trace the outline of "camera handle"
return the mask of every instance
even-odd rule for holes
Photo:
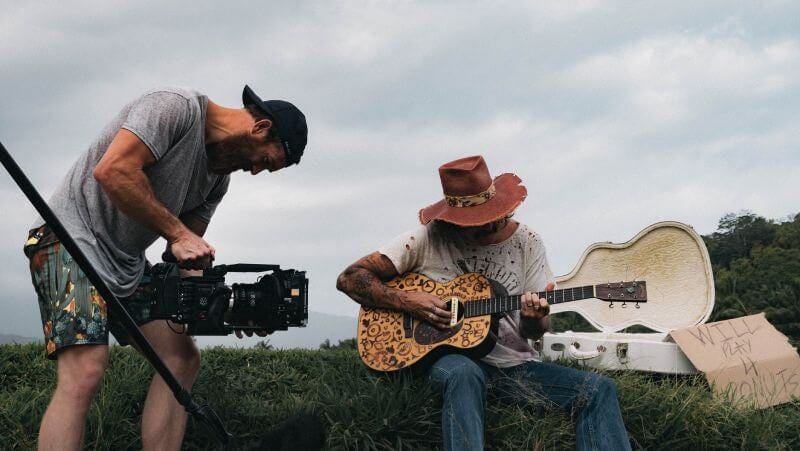
[[[180,404],[191,414],[212,431],[219,442],[223,446],[230,443],[233,435],[227,431],[218,415],[207,405],[200,405],[195,402],[189,392],[183,388],[152,347],[126,309],[108,287],[52,211],[3,145],[0,142],[0,161],[25,195],[87,276],[92,284],[109,306],[111,314],[118,320],[137,345],[145,357],[167,384]]]
[[[214,266],[215,270],[222,273],[235,272],[263,272],[280,270],[280,265],[268,264],[256,264],[240,263],[238,264],[218,265]],[[178,263],[177,258],[172,254],[171,250],[167,250],[162,253],[162,261],[169,263]]]

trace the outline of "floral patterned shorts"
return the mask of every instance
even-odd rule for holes
[[[34,287],[38,298],[48,358],[55,359],[59,350],[73,345],[100,344],[107,345],[109,328],[121,344],[127,344],[127,335],[122,327],[108,320],[106,303],[71,256],[52,233],[46,225],[30,231],[24,250],[30,261],[30,270]],[[143,302],[126,302],[126,307],[139,325],[149,321],[149,306]]]

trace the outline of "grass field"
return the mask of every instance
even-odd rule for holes
[[[439,399],[421,379],[377,377],[365,370],[354,350],[311,351],[307,350],[278,351],[261,349],[233,350],[219,348],[203,351],[203,365],[194,391],[197,397],[209,403],[235,435],[256,437],[272,425],[300,410],[320,413],[328,428],[328,448],[333,449],[434,449],[440,446]],[[702,377],[655,376],[642,373],[607,373],[617,381],[623,414],[634,449],[800,449],[800,401],[764,410],[741,409],[714,398]],[[42,345],[0,345],[0,449],[34,449],[39,421],[52,393],[56,365],[45,359]],[[114,347],[103,385],[91,410],[86,437],[86,449],[139,449],[139,411],[153,370],[133,350]],[[487,412],[487,446],[491,449],[574,449],[574,425],[568,416],[545,408],[532,399],[531,406],[506,406],[490,401]],[[186,449],[206,449],[214,446],[213,438],[190,419],[185,442]]]

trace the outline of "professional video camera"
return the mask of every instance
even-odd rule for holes
[[[286,330],[290,327],[305,327],[308,319],[308,280],[305,272],[292,269],[281,270],[278,265],[250,264],[219,265],[203,270],[202,276],[181,278],[178,263],[165,262],[154,265],[149,271],[150,281],[144,279],[136,296],[148,298],[152,318],[167,319],[186,326],[186,333],[193,335],[227,335],[236,330],[265,330],[269,331]],[[225,275],[232,272],[265,272],[255,283],[240,283],[229,286],[225,284]]]

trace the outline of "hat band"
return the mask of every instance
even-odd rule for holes
[[[475,195],[465,196],[453,196],[445,195],[446,203],[451,207],[459,208],[480,205],[488,201],[494,197],[496,193],[495,186],[493,182],[488,189]]]

